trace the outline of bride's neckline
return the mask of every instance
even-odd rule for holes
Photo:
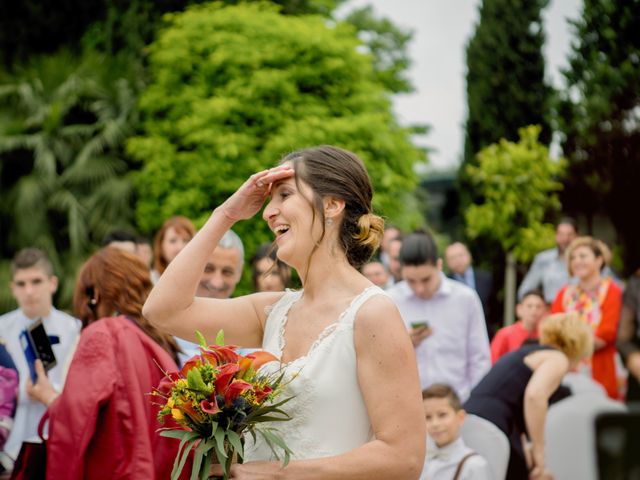
[[[292,301],[289,302],[283,314],[283,319],[280,325],[278,343],[279,351],[279,355],[281,359],[281,363],[284,367],[300,362],[310,357],[320,344],[335,331],[337,326],[341,323],[346,314],[352,309],[356,302],[371,290],[380,288],[375,285],[370,285],[362,290],[361,292],[353,297],[346,308],[339,314],[336,321],[326,326],[318,335],[315,340],[308,349],[307,353],[296,358],[285,362],[282,361],[284,357],[283,353],[286,346],[285,334],[290,310],[294,304],[298,302],[303,297],[303,290],[298,291]]]

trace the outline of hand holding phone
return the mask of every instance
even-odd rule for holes
[[[47,371],[56,366],[57,362],[49,337],[45,329],[41,319],[37,319],[34,323],[21,333],[20,339],[30,371],[31,379],[33,383],[37,383],[37,374],[35,366],[35,362],[37,359],[41,360],[44,370]]]
[[[419,321],[415,321],[411,322],[411,325],[412,329],[416,329],[429,327],[429,325],[428,321],[424,320],[417,320]]]
[[[417,320],[410,322],[411,327],[410,336],[412,343],[416,348],[419,345],[434,332],[431,329],[427,320]]]

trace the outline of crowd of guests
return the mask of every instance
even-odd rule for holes
[[[423,397],[427,433],[427,455],[421,479],[486,478],[551,478],[545,464],[544,428],[548,406],[569,396],[572,388],[562,385],[569,372],[586,376],[613,401],[640,399],[640,271],[624,285],[610,269],[611,253],[601,240],[577,234],[575,222],[565,218],[557,224],[556,247],[538,254],[519,287],[515,323],[502,327],[496,317],[496,288],[490,273],[474,266],[468,246],[454,241],[443,250],[446,269],[433,236],[424,230],[406,235],[392,225],[386,228],[378,255],[360,268],[363,275],[392,298],[405,324],[415,352]],[[149,292],[179,252],[197,233],[191,220],[180,216],[167,219],[151,241],[125,231],[114,231],[104,239],[103,248],[90,257],[79,272],[74,295],[74,317],[58,310],[52,305],[58,282],[46,254],[31,247],[18,252],[11,264],[11,289],[19,308],[0,317],[0,463],[10,471],[24,441],[37,439],[40,420],[48,422],[47,461],[48,478],[100,478],[105,470],[139,478],[169,478],[177,444],[156,434],[155,407],[144,395],[161,381],[163,371],[174,371],[196,352],[196,345],[158,330],[142,316],[142,307]],[[207,260],[197,288],[197,297],[231,298],[242,275],[246,255],[241,238],[229,229]],[[292,270],[278,259],[273,243],[260,245],[249,259],[254,291],[280,291],[292,286]],[[497,428],[510,447],[502,469],[465,444],[461,430],[466,417],[480,417]],[[58,363],[46,372],[38,360],[35,365],[36,375],[31,376],[21,336],[37,318],[42,320]]]

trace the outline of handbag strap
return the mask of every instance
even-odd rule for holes
[[[49,414],[49,409],[47,409],[42,416],[39,422],[37,431],[38,435],[43,442],[43,444],[46,440],[44,437],[44,428],[46,423],[48,422],[50,413]]]
[[[454,475],[453,480],[459,480],[464,464],[469,458],[477,454],[476,452],[472,451],[463,457],[458,464],[457,468]]]

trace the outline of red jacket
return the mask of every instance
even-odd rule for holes
[[[176,371],[177,367],[171,356],[130,320],[124,317],[103,318],[83,330],[67,376],[63,392],[49,408],[49,438],[47,442],[47,480],[114,479],[169,479],[179,441],[161,437],[156,432],[161,425],[156,420],[157,409],[149,394],[164,375],[161,370]]]

